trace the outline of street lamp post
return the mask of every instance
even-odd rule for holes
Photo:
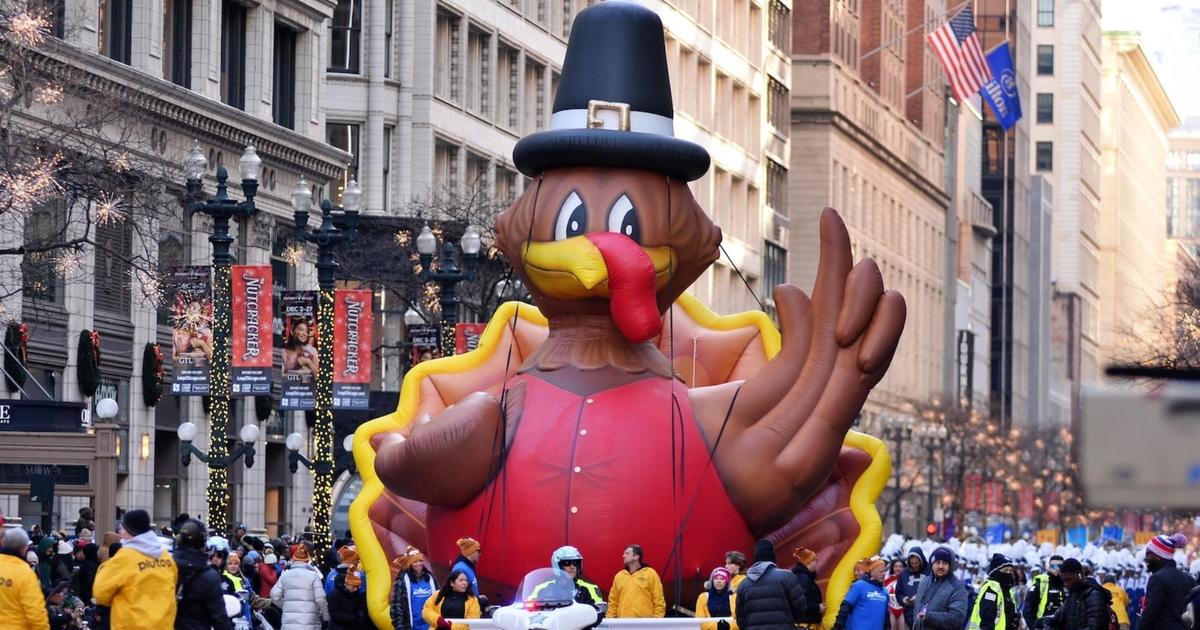
[[[474,227],[468,226],[461,238],[459,245],[462,250],[465,270],[459,267],[454,244],[450,242],[443,242],[438,268],[434,270],[433,259],[438,248],[437,239],[427,223],[422,229],[416,240],[421,269],[419,276],[421,282],[426,283],[432,281],[439,285],[439,300],[441,308],[441,344],[443,356],[454,354],[455,334],[454,327],[458,320],[459,301],[455,291],[458,284],[463,281],[469,281],[475,278],[482,241],[480,235]]]
[[[314,423],[311,429],[314,438],[313,493],[312,505],[314,541],[318,554],[323,554],[331,545],[330,528],[332,516],[333,456],[333,333],[335,317],[335,295],[337,262],[333,253],[339,245],[355,238],[362,198],[362,191],[358,181],[352,180],[347,184],[343,194],[343,208],[335,208],[327,198],[320,203],[321,223],[315,230],[309,230],[308,225],[312,196],[308,184],[302,176],[292,195],[297,240],[317,245],[319,258],[317,264],[319,296],[317,313],[318,343],[318,372],[316,381]]]
[[[177,435],[181,444],[180,450],[181,462],[184,467],[189,466],[193,455],[212,469],[226,469],[234,464],[244,456],[245,467],[249,468],[253,466],[255,454],[254,446],[261,434],[259,427],[254,424],[247,424],[242,427],[239,432],[240,443],[232,452],[224,454],[206,454],[192,444],[198,431],[196,425],[190,422],[183,422],[177,429]]]
[[[238,168],[245,200],[240,202],[230,197],[227,190],[228,171],[223,164],[216,171],[217,186],[216,195],[205,201],[203,179],[208,162],[196,140],[183,164],[186,181],[187,212],[204,213],[212,218],[213,230],[209,240],[213,248],[213,304],[212,347],[209,371],[210,425],[209,478],[206,493],[210,524],[217,529],[228,531],[229,482],[227,468],[213,467],[212,462],[222,462],[227,455],[226,436],[230,414],[230,404],[231,266],[234,260],[229,248],[235,239],[229,234],[230,219],[250,218],[255,212],[254,198],[257,192],[262,163],[252,144],[247,146],[239,161]]]
[[[947,431],[944,425],[932,422],[927,422],[919,426],[918,438],[922,446],[926,449],[928,464],[927,493],[927,522],[934,523],[934,467],[935,455],[944,444],[947,438]],[[937,526],[939,533],[942,529],[939,522]]]
[[[885,438],[895,443],[896,447],[895,486],[896,500],[896,510],[894,514],[894,525],[895,533],[901,533],[902,529],[901,516],[901,475],[903,464],[903,444],[911,439],[914,427],[913,417],[907,416],[885,416],[883,420],[883,431]]]
[[[299,452],[304,442],[303,435],[294,431],[285,438],[285,445],[289,452],[289,468],[292,473],[296,473],[301,465],[315,472],[331,472],[335,470],[348,470],[351,475],[358,474],[352,451],[354,434],[348,434],[343,440],[343,454],[333,463],[310,460]]]

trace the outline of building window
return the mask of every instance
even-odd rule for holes
[[[100,0],[98,21],[99,27],[99,44],[102,54],[110,58],[123,63],[129,64],[131,59],[132,25],[133,4],[132,0]]]
[[[569,37],[575,11],[574,7],[576,0],[562,0],[562,13],[561,28],[560,33],[565,38]]]
[[[543,88],[546,66],[531,60],[527,58],[525,70],[524,84],[524,106],[525,132],[529,133],[544,128],[545,124],[545,96]]]
[[[274,27],[273,86],[272,106],[274,123],[293,130],[294,126],[296,95],[296,55],[298,32],[280,23],[276,23]]]
[[[1053,144],[1050,142],[1036,142],[1036,163],[1035,167],[1038,172],[1051,172],[1053,169]]]
[[[439,140],[435,146],[434,180],[438,194],[447,193],[458,186],[458,146]]]
[[[778,0],[770,0],[769,9],[769,22],[768,27],[771,43],[779,50],[786,53],[790,50],[791,20],[790,9]]]
[[[73,254],[69,251],[43,250],[67,240],[65,232],[67,224],[66,200],[58,199],[34,207],[33,211],[28,213],[24,228],[24,244],[26,248],[21,265],[24,297],[50,303],[63,304],[63,277],[59,271],[58,256]]]
[[[131,224],[127,222],[110,222],[95,225],[96,248],[94,254],[94,297],[96,310],[126,317],[130,313],[131,301],[131,279],[132,235]]]
[[[1052,93],[1038,93],[1036,97],[1037,110],[1036,117],[1036,123],[1053,123],[1054,101]]]
[[[490,162],[487,157],[468,151],[466,157],[466,174],[467,178],[466,183],[469,190],[473,192],[486,192],[488,188],[488,178]]]
[[[383,192],[382,209],[386,214],[390,209],[390,180],[392,161],[392,153],[393,141],[395,126],[384,126],[383,149]]]
[[[495,177],[495,198],[497,202],[505,205],[509,205],[515,200],[517,192],[517,172],[507,168],[497,166]]]
[[[394,56],[393,45],[394,11],[394,0],[385,0],[385,70],[384,74],[385,78],[390,78],[392,74],[393,54]]]
[[[439,10],[437,14],[436,33],[435,66],[438,70],[435,74],[436,85],[435,90],[436,95],[442,98],[457,102],[460,97],[460,64],[459,59],[460,41],[460,18],[444,10]]]
[[[335,182],[334,190],[331,199],[335,205],[342,206],[342,197],[346,184],[351,180],[356,180],[359,163],[360,131],[360,125],[355,123],[330,122],[326,124],[327,141],[330,145],[347,152],[351,155],[349,163],[346,168],[340,181]]]
[[[778,132],[783,133],[787,132],[790,113],[787,88],[781,83],[773,78],[768,78],[768,119]]]
[[[1188,225],[1184,231],[1185,235],[1190,238],[1194,238],[1200,235],[1200,180],[1192,178],[1187,178],[1187,212]]]
[[[360,72],[361,41],[361,18],[362,6],[360,0],[339,0],[330,25],[330,57],[328,71],[333,72],[356,74]]]
[[[1037,75],[1054,75],[1054,45],[1037,45]]]
[[[1037,25],[1040,27],[1050,27],[1054,26],[1054,0],[1037,0]]]
[[[176,84],[187,88],[191,88],[192,8],[192,0],[164,0],[163,59],[163,77]]]
[[[778,213],[787,214],[787,169],[773,160],[767,159],[767,177],[766,181],[767,187],[767,205]]]
[[[475,28],[470,28],[468,35],[468,54],[466,67],[468,71],[467,84],[467,100],[466,105],[469,110],[485,116],[491,111],[489,105],[492,89],[491,80],[490,37],[487,33]]]
[[[497,107],[496,118],[497,122],[515,130],[518,126],[518,82],[519,52],[514,48],[500,44],[498,48],[497,81]]]
[[[764,241],[763,268],[763,288],[767,290],[768,294],[777,286],[786,282],[787,259],[787,250],[773,242]]]
[[[221,47],[220,65],[221,69],[221,98],[223,102],[239,109],[244,109],[245,93],[246,26],[247,18],[247,10],[245,6],[229,0],[224,0],[222,8]]]

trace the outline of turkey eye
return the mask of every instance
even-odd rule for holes
[[[587,227],[586,223],[587,217],[586,207],[576,192],[572,191],[563,203],[557,217],[554,236],[555,241],[585,234]]]
[[[640,224],[637,213],[627,195],[622,195],[613,205],[609,212],[608,219],[608,231],[625,235],[636,242],[640,243]]]

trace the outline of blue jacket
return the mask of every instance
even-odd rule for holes
[[[864,577],[853,584],[842,603],[834,626],[834,630],[884,630],[889,598],[886,590],[881,584],[871,581],[868,577]]]
[[[480,594],[475,571],[474,566],[471,562],[461,555],[459,555],[451,569],[451,573],[461,570],[467,575],[472,591],[477,598]]]
[[[340,565],[326,576],[323,586],[327,597],[332,594],[335,587],[335,579],[339,574],[343,574],[348,570],[348,566]],[[360,570],[359,575],[362,580],[362,584],[359,590],[364,593],[366,592],[366,575]]]
[[[903,605],[905,622],[907,627],[913,627],[913,615],[914,611],[913,604],[903,604],[906,598],[915,598],[919,586],[924,577],[931,573],[930,565],[920,547],[913,547],[909,552],[905,562],[905,568],[896,585],[896,598]],[[921,566],[918,571],[912,571],[908,565],[908,560],[915,556],[920,560]]]

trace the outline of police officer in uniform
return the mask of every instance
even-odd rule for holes
[[[1064,558],[1059,555],[1052,555],[1048,562],[1046,573],[1042,573],[1034,577],[1028,594],[1025,600],[1023,614],[1028,628],[1033,629],[1042,628],[1041,619],[1053,615],[1061,606],[1064,600],[1064,586],[1060,573]]]
[[[992,556],[987,579],[980,587],[968,625],[968,630],[1019,630],[1020,624],[1013,587],[1015,582],[1015,572],[1012,562],[1002,554],[997,553]]]
[[[582,576],[582,556],[578,549],[568,545],[559,548],[553,552],[551,559],[551,566],[572,579],[575,586],[574,600],[578,603],[590,605],[600,610],[605,601],[603,594],[597,585],[586,580]],[[547,583],[539,586],[532,594],[537,595],[540,590],[549,587],[552,583]]]

